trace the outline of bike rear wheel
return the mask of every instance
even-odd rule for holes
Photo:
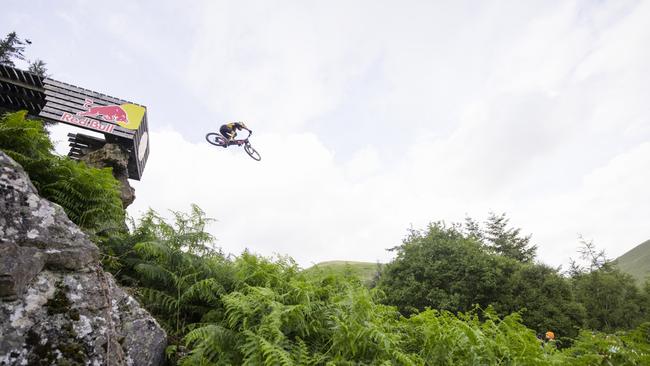
[[[257,161],[261,161],[261,157],[259,153],[252,147],[250,143],[246,143],[244,146],[244,149],[248,155],[252,158]]]
[[[217,133],[211,132],[213,133],[207,133],[205,137],[208,142],[213,145],[224,147],[222,146],[227,146],[227,140],[223,136],[218,133]]]

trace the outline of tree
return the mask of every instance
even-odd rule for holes
[[[471,310],[476,304],[484,308],[491,305],[501,317],[521,310],[523,322],[540,334],[550,329],[566,338],[576,336],[585,316],[584,308],[574,298],[571,285],[556,269],[543,265],[527,262],[497,252],[490,246],[481,241],[491,237],[508,237],[511,242],[517,241],[519,237],[518,230],[506,229],[501,216],[492,216],[492,221],[498,229],[490,231],[481,229],[475,221],[468,219],[464,227],[457,225],[448,227],[441,223],[431,224],[427,231],[411,231],[401,246],[392,249],[398,252],[395,260],[387,264],[379,279],[378,287],[386,293],[385,303],[397,306],[402,313],[407,315],[430,308],[455,312]]]
[[[484,228],[474,220],[468,217],[465,222],[465,233],[469,236],[481,242],[496,253],[521,262],[532,262],[535,258],[537,246],[530,244],[531,235],[521,236],[521,228],[508,228],[509,220],[504,212],[500,215],[491,212],[484,224]]]
[[[506,279],[502,286],[504,293],[494,305],[499,314],[508,314],[521,310],[523,323],[540,334],[550,330],[563,339],[576,337],[586,315],[583,305],[575,300],[570,282],[558,273],[557,269],[541,264],[525,263],[527,264],[519,264],[513,274]]]
[[[580,274],[572,278],[576,299],[585,307],[587,314],[585,325],[590,329],[608,332],[617,330],[630,329],[640,324],[643,319],[644,298],[640,293],[634,282],[634,278],[628,274],[623,273],[614,267],[609,267],[586,273]]]
[[[645,298],[636,285],[634,278],[630,275],[622,272],[607,259],[603,250],[597,250],[593,242],[580,238],[582,244],[579,250],[580,258],[588,263],[582,266],[573,259],[569,271],[576,300],[583,304],[587,313],[585,324],[588,328],[605,332],[634,328],[642,322],[645,315],[647,306]]]
[[[26,59],[23,53],[25,50],[26,45],[32,44],[28,38],[23,40],[18,37],[17,32],[10,32],[4,39],[0,39],[0,64],[8,65],[15,68],[15,64],[14,60],[18,60],[25,61]],[[33,61],[28,61],[28,71],[29,71],[43,78],[48,77],[46,64],[43,60],[37,59]]]
[[[403,314],[407,314],[423,310],[428,307],[453,311],[469,311],[475,303],[485,307],[497,299],[503,277],[512,271],[512,262],[498,263],[496,258],[488,254],[479,242],[463,235],[458,225],[447,226],[441,222],[430,224],[426,231],[411,230],[402,245],[391,249],[397,252],[397,257],[391,263],[387,264],[380,278],[378,287],[386,293],[386,303],[397,306]]]
[[[31,44],[30,40],[21,40],[15,32],[10,32],[5,38],[0,40],[0,64],[7,65],[13,67],[15,66],[14,59],[21,60],[25,60],[25,56],[23,54],[26,44]]]
[[[28,70],[29,71],[43,78],[48,77],[47,71],[46,64],[43,60],[38,59],[30,63]]]

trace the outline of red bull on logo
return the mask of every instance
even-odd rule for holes
[[[99,116],[106,121],[111,122],[117,123],[121,125],[126,125],[128,122],[128,118],[125,111],[121,107],[117,105],[110,105],[106,106],[99,106],[91,107],[86,111],[77,113],[77,115],[82,116],[88,116],[92,117]]]
[[[76,113],[78,116],[95,117],[100,117],[105,121],[118,124],[120,126],[128,129],[135,130],[139,127],[145,112],[143,107],[133,104],[128,103],[120,105],[94,106],[93,107],[94,101],[86,98],[84,106],[88,110]]]
[[[109,133],[113,131],[114,125],[107,123],[102,123],[102,122],[85,117],[81,118],[77,116],[70,113],[64,112],[60,118],[61,121],[78,125],[94,129],[95,130]]]

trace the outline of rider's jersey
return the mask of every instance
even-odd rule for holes
[[[236,129],[237,130],[241,130],[246,126],[242,123],[238,122],[232,122],[224,125],[228,130],[233,131]]]

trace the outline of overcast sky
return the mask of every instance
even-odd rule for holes
[[[615,258],[650,237],[650,1],[304,1],[9,1],[3,2],[0,24],[2,35],[14,30],[32,42],[25,55],[45,60],[53,78],[147,106],[152,150],[142,181],[134,183],[137,199],[128,211],[135,216],[150,207],[164,213],[169,209],[187,211],[194,202],[219,221],[209,228],[224,251],[237,254],[245,248],[264,255],[289,254],[303,266],[327,260],[390,261],[391,255],[386,249],[400,244],[409,227],[422,228],[430,221],[462,221],[466,215],[484,221],[489,211],[504,212],[539,246],[538,259],[552,265],[562,265],[575,255],[580,234]],[[254,162],[239,148],[214,148],[205,142],[204,135],[229,120],[245,120],[254,131],[251,141],[263,158]],[[60,140],[74,127],[65,126],[53,132]]]

